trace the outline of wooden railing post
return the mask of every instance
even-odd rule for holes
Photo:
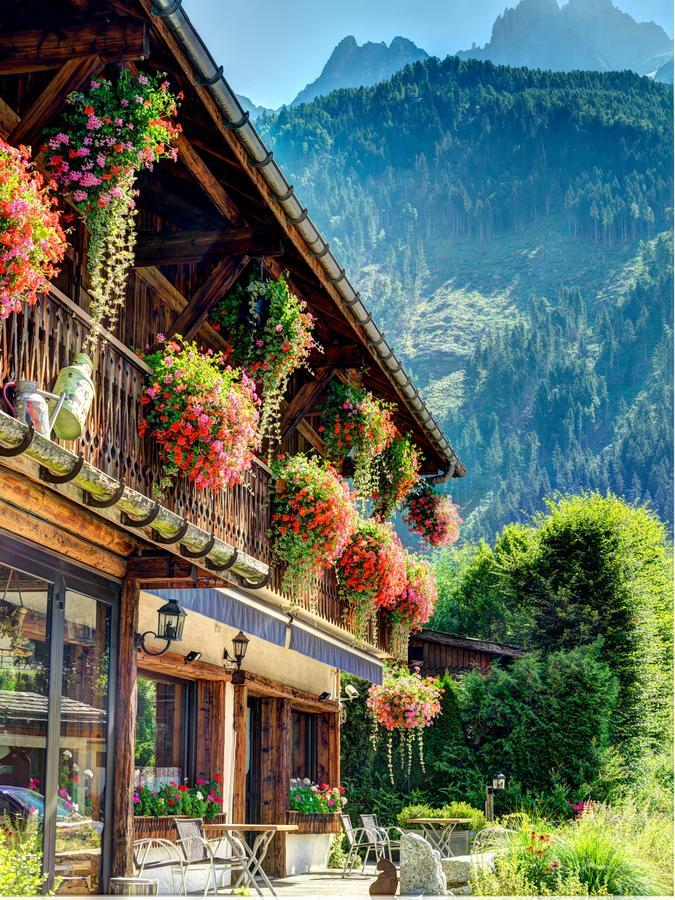
[[[116,688],[115,737],[114,745],[111,749],[114,754],[113,812],[112,874],[116,877],[131,876],[133,871],[132,849],[134,829],[132,794],[134,784],[137,677],[137,653],[134,640],[138,627],[140,589],[137,581],[125,579],[122,586],[119,625],[118,664],[118,676]]]

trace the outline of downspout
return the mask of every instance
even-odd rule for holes
[[[329,246],[285,178],[282,172],[250,121],[248,113],[244,111],[223,76],[223,66],[218,66],[181,7],[182,0],[154,0],[152,13],[165,21],[181,44],[194,67],[197,82],[207,88],[223,113],[225,127],[234,130],[249,156],[251,166],[259,170],[267,183],[275,200],[282,208],[289,223],[296,228],[324,270],[328,281],[335,286],[350,311],[354,323],[363,329],[370,347],[397,385],[439,453],[447,460],[451,477],[462,477],[467,472],[449,442],[426,407],[394,352],[379,329],[372,320],[372,316],[330,250]],[[444,477],[445,471],[436,477]]]

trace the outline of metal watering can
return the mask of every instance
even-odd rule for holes
[[[6,406],[15,418],[28,424],[32,424],[36,432],[46,437],[50,436],[54,423],[62,408],[65,400],[65,395],[57,396],[38,389],[36,382],[27,380],[6,382],[2,389],[2,395]],[[47,399],[54,399],[54,406],[52,416],[50,416]],[[14,397],[13,402],[9,400],[8,392],[14,388]]]

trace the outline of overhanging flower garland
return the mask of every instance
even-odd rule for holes
[[[390,611],[392,624],[392,652],[395,657],[402,660],[407,659],[408,645],[410,634],[420,630],[423,624],[427,622],[432,614],[438,599],[435,571],[429,562],[409,552],[406,557],[406,583],[404,589],[387,607]]]
[[[404,667],[385,670],[382,685],[372,685],[368,692],[367,705],[373,719],[372,743],[377,744],[380,728],[386,730],[388,765],[391,783],[394,784],[393,751],[393,735],[395,731],[399,734],[401,756],[404,771],[410,775],[415,740],[418,744],[420,765],[425,772],[423,752],[423,730],[431,725],[441,709],[440,700],[443,690],[438,679],[421,677],[418,669],[411,673]]]
[[[303,301],[290,291],[284,275],[275,280],[251,279],[246,287],[239,285],[217,304],[210,314],[215,327],[222,332],[232,347],[232,358],[239,365],[246,367],[262,384],[263,403],[260,420],[260,434],[269,436],[275,442],[279,442],[279,404],[286,390],[291,374],[305,364],[312,350],[319,347],[312,335],[314,320]]]
[[[290,591],[309,583],[324,570],[332,566],[344,551],[356,527],[357,517],[352,504],[348,487],[331,466],[301,454],[274,462],[275,483],[271,534],[277,559],[286,563],[286,570],[283,577],[283,587]]]
[[[163,462],[164,479],[160,487],[167,488],[176,476],[185,475],[199,488],[221,490],[240,482],[251,464],[257,436],[258,416],[258,402],[253,381],[243,372],[225,365],[224,358],[210,350],[202,353],[194,343],[171,340],[164,343],[164,335],[158,335],[159,349],[145,356],[145,361],[153,371],[153,379],[141,400],[146,407],[145,419],[138,424],[142,436],[148,431],[158,441]]]
[[[404,589],[406,582],[405,552],[391,525],[373,520],[361,519],[344,552],[335,566],[340,596],[348,604],[354,615],[354,634],[360,641],[366,638],[369,623],[374,622],[377,608],[387,608]]]
[[[337,463],[341,463],[351,453],[354,463],[353,484],[362,500],[370,499],[376,484],[376,459],[392,442],[396,434],[392,416],[392,405],[378,400],[368,391],[358,386],[333,380],[329,386],[320,431],[323,435],[327,456]]]
[[[100,78],[92,80],[86,93],[74,92],[67,97],[68,107],[60,120],[59,127],[51,130],[46,146],[46,160],[68,201],[76,208],[89,230],[88,267],[93,326],[87,342],[92,350],[103,323],[113,329],[119,308],[124,302],[128,270],[133,265],[136,236],[135,227],[135,186],[137,175],[143,168],[152,169],[155,162],[162,158],[176,159],[176,151],[170,147],[181,128],[170,121],[177,112],[176,97],[168,91],[169,85],[162,75],[135,75],[125,69],[115,82]]]
[[[453,503],[451,497],[440,493],[421,478],[408,496],[406,502],[406,510],[403,515],[403,520],[413,533],[418,534],[427,545],[435,547],[446,546],[456,541],[459,536],[459,527],[462,522],[457,505]]]
[[[389,519],[419,479],[420,469],[422,459],[419,451],[409,435],[394,439],[391,443],[377,458],[377,480],[373,493],[374,507],[373,516],[381,520]]]
[[[65,236],[59,222],[58,214],[40,173],[31,169],[28,149],[22,146],[16,149],[0,139],[0,319],[6,319],[11,313],[20,311],[23,303],[35,305],[38,293],[45,289],[48,282],[57,272],[66,248]]]

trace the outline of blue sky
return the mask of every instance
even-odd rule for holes
[[[318,76],[334,47],[345,35],[353,34],[359,43],[384,40],[388,43],[397,35],[407,37],[433,55],[443,57],[460,49],[469,48],[474,41],[480,45],[489,40],[493,20],[507,6],[515,6],[518,0],[281,0],[246,0],[245,4],[224,0],[184,0],[184,6],[218,63],[223,64],[225,74],[233,89],[260,104],[275,107],[289,101],[308,83]],[[653,19],[672,35],[673,0],[615,0],[615,5],[640,21]]]

